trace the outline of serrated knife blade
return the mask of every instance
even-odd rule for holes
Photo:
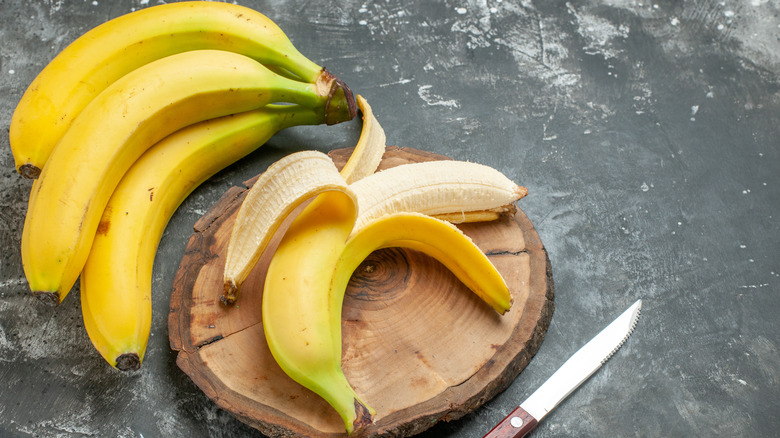
[[[518,438],[523,437],[533,430],[544,417],[602,366],[623,344],[632,332],[637,323],[642,303],[641,298],[630,307],[573,355],[544,383],[532,394],[488,433],[483,438]]]

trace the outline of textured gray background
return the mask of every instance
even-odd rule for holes
[[[637,298],[644,298],[643,314],[636,332],[612,360],[542,423],[533,436],[736,436],[763,437],[780,435],[780,325],[776,324],[780,303],[780,232],[780,5],[772,0],[678,1],[613,0],[595,1],[444,0],[416,2],[395,0],[241,1],[274,19],[303,53],[333,71],[370,102],[391,144],[418,148],[495,166],[531,191],[519,204],[535,224],[552,260],[557,295],[555,315],[540,351],[509,389],[461,421],[438,424],[423,436],[473,437],[484,434],[592,335]],[[58,309],[42,306],[29,295],[20,262],[19,245],[30,182],[16,175],[6,136],[11,114],[24,89],[51,58],[75,38],[97,24],[156,1],[0,0],[0,246],[0,436],[234,437],[260,435],[211,403],[176,366],[167,336],[168,293],[193,224],[227,188],[264,170],[271,162],[292,151],[353,146],[361,125],[291,129],[203,185],[177,210],[161,242],[154,270],[154,309],[152,335],[142,371],[128,375],[111,370],[94,351],[81,324],[79,294],[72,292]]]

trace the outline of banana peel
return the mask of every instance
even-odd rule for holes
[[[338,176],[341,180],[335,187],[315,193],[302,189],[296,196],[291,185],[303,188],[317,185],[316,180],[336,177],[335,169],[321,161],[296,172],[297,179],[271,168],[263,184],[254,184],[242,205],[227,248],[230,255],[226,263],[225,290],[235,293],[254,265],[275,231],[290,209],[316,196],[285,232],[271,260],[264,284],[262,312],[266,340],[276,361],[289,377],[324,398],[341,417],[348,433],[354,433],[372,422],[374,411],[349,384],[341,368],[341,309],[347,284],[355,268],[374,250],[389,247],[403,247],[419,250],[439,260],[479,297],[503,315],[511,306],[512,299],[505,281],[492,263],[470,239],[452,224],[442,219],[449,217],[457,221],[492,220],[528,193],[494,168],[474,163],[455,161],[440,161],[402,165],[375,173],[385,147],[386,137],[365,99],[358,95],[357,101],[364,114],[363,127],[357,147]],[[270,210],[284,213],[259,218],[262,225],[251,227],[257,214],[245,213],[269,207],[268,200],[273,200]],[[308,154],[296,153],[280,161],[304,163]]]

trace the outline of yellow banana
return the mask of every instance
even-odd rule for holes
[[[269,266],[263,291],[262,318],[267,343],[274,358],[288,376],[319,395],[329,403],[341,417],[349,433],[370,423],[375,412],[367,406],[351,386],[344,375],[341,366],[340,346],[334,345],[341,340],[335,338],[332,328],[334,317],[340,322],[341,308],[333,308],[328,291],[334,268],[342,252],[355,220],[355,200],[347,190],[326,192],[317,196],[290,225],[276,250]]]
[[[58,304],[70,290],[82,269],[106,203],[122,176],[146,149],[169,134],[191,124],[226,115],[255,109],[276,102],[296,103],[313,109],[327,120],[335,103],[340,114],[344,101],[333,102],[334,90],[344,90],[338,82],[331,82],[331,88],[291,80],[274,73],[250,58],[230,52],[215,50],[198,50],[172,55],[142,66],[113,83],[87,105],[62,138],[52,153],[41,175],[33,184],[22,237],[22,259],[26,277],[33,293],[46,301]],[[352,114],[346,114],[341,119],[350,119]]]
[[[340,415],[349,434],[371,422],[375,412],[359,396],[349,384],[341,369],[341,311],[347,283],[357,265],[374,250],[391,246],[405,247],[422,251],[438,259],[482,299],[502,314],[511,306],[511,295],[502,277],[489,260],[471,240],[451,224],[432,217],[416,213],[396,213],[371,221],[353,235],[355,200],[339,190],[321,194],[295,219],[284,235],[270,263],[263,290],[262,317],[267,342],[276,361],[289,377],[323,397]]]
[[[83,34],[55,57],[32,82],[22,97],[12,117],[9,136],[16,167],[21,174],[30,178],[37,177],[53,148],[85,106],[102,91],[122,76],[152,61],[184,51],[204,49],[218,49],[244,54],[283,74],[304,82],[314,83],[321,82],[328,83],[335,79],[330,73],[301,54],[277,25],[266,16],[249,8],[222,2],[191,1],[153,6],[112,19]]]
[[[327,155],[314,151],[302,151],[283,158],[270,166],[258,179],[249,191],[239,210],[228,247],[224,273],[225,292],[221,300],[227,304],[235,303],[241,285],[257,262],[284,218],[301,203],[319,193],[339,187],[373,173],[377,168],[385,150],[385,135],[366,100],[358,94],[356,102],[363,114],[363,127],[357,145],[340,174],[333,171],[333,163]]]
[[[172,214],[193,189],[215,173],[259,147],[278,131],[291,126],[325,123],[323,117],[312,110],[292,105],[270,105],[260,109],[201,122],[178,131],[159,142],[142,155],[124,176],[112,195],[105,209],[81,277],[81,301],[84,326],[95,348],[109,364],[121,370],[134,370],[139,368],[143,360],[150,331],[152,310],[151,299],[151,282],[153,263],[159,241]]]
[[[508,287],[501,274],[487,257],[473,241],[454,225],[441,219],[417,213],[400,212],[383,216],[372,221],[349,238],[334,269],[328,294],[331,308],[336,309],[331,316],[330,334],[333,338],[334,356],[340,358],[342,354],[341,321],[340,312],[347,287],[353,273],[364,260],[374,251],[385,248],[397,247],[413,249],[424,253],[436,259],[452,272],[460,281],[498,313],[503,314],[511,308],[512,298]]]

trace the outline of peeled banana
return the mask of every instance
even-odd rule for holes
[[[245,56],[221,50],[195,50],[169,56],[142,66],[113,83],[88,104],[72,124],[53,151],[39,178],[33,184],[22,237],[22,259],[26,277],[33,293],[46,301],[58,304],[70,290],[82,269],[106,203],[124,173],[151,145],[179,129],[201,121],[254,109],[276,102],[295,103],[312,109],[328,121],[333,110],[343,121],[352,118],[351,111],[341,113],[347,99],[334,100],[332,96],[349,94],[335,81],[329,89],[285,78],[272,72],[257,62]]]
[[[282,238],[269,266],[263,290],[262,317],[267,343],[278,364],[290,377],[321,396],[339,413],[349,433],[371,423],[374,413],[349,384],[341,369],[341,309],[346,285],[357,264],[376,249],[389,246],[400,246],[420,250],[439,259],[479,296],[499,312],[504,313],[511,304],[511,297],[503,279],[483,253],[464,235],[451,225],[427,215],[392,212],[377,214],[379,218],[366,222],[360,229],[356,228],[357,213],[353,189],[321,193],[293,222]],[[421,204],[405,204],[409,211],[427,211],[427,205]],[[475,191],[474,187],[463,184],[459,188],[465,192]],[[451,202],[439,208],[447,213],[446,205],[462,205]],[[427,197],[419,197],[416,202],[427,202]],[[505,198],[496,198],[493,202],[504,203]],[[346,188],[351,189],[359,183],[353,183]],[[384,203],[387,209],[392,203]]]
[[[259,259],[282,222],[297,206],[317,194],[329,190],[346,190],[345,185],[374,172],[378,166],[386,147],[386,137],[366,100],[358,94],[355,101],[363,114],[363,128],[356,147],[341,172],[335,170],[332,160],[325,154],[314,151],[297,152],[281,159],[270,166],[258,179],[250,189],[239,210],[228,247],[223,277],[226,290],[221,300],[227,304],[235,303],[241,285]]]
[[[17,171],[29,178],[36,178],[54,147],[83,109],[101,92],[121,77],[148,63],[174,54],[192,50],[215,49],[244,54],[268,66],[276,72],[303,82],[318,83],[329,89],[335,77],[300,53],[280,28],[266,16],[252,9],[224,2],[190,1],[153,6],[115,18],[88,31],[63,50],[40,72],[23,95],[12,117],[9,136]]]
[[[294,380],[323,397],[341,416],[347,432],[351,433],[371,423],[375,413],[350,385],[341,369],[341,309],[346,286],[356,266],[374,250],[394,245],[422,251],[438,259],[484,301],[502,315],[511,305],[511,296],[502,276],[474,243],[454,226],[430,215],[490,211],[510,205],[527,192],[491,167],[471,163],[447,161],[403,165],[366,176],[360,175],[359,166],[345,166],[339,175],[327,156],[318,152],[308,151],[290,155],[271,166],[250,190],[241,207],[231,237],[225,271],[226,295],[235,300],[235,292],[291,209],[316,195],[285,231],[268,267],[263,291],[262,318],[268,346],[277,363]],[[367,150],[357,150],[347,163],[375,163],[375,159],[362,161],[368,155],[384,150],[384,135],[381,141],[369,141]],[[353,172],[363,177],[348,185],[347,179]]]
[[[152,311],[151,298],[152,269],[158,243],[170,217],[190,192],[213,174],[258,148],[277,132],[290,126],[324,124],[324,118],[313,110],[295,105],[270,105],[260,109],[201,122],[178,131],[159,142],[143,154],[123,177],[106,206],[81,277],[81,301],[84,326],[95,348],[110,365],[121,370],[139,369],[143,360],[150,331]]]
[[[289,377],[321,396],[339,413],[349,433],[370,423],[374,413],[349,384],[341,369],[340,334],[333,331],[334,320],[340,324],[341,308],[328,292],[334,268],[343,251],[348,236],[352,229],[356,215],[356,201],[348,191],[330,191],[318,195],[292,223],[284,235],[269,265],[263,291],[262,306],[262,319],[266,339],[273,357]]]

